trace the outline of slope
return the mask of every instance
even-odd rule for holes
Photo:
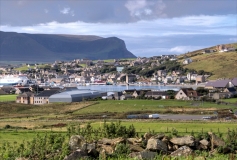
[[[69,60],[85,58],[92,59],[102,59],[125,58],[136,58],[133,54],[127,50],[124,41],[118,38],[114,37],[104,38],[96,36],[64,35],[40,34],[31,34],[8,32],[0,32],[0,44],[1,48],[0,53],[0,61],[8,61],[41,61],[48,60],[46,61],[65,60]]]
[[[197,71],[202,70],[206,71],[207,72],[211,72],[213,75],[208,79],[228,78],[232,78],[237,77],[237,51],[227,52],[221,52],[223,53],[216,52],[208,54],[203,54],[199,51],[202,51],[201,50],[197,51],[191,52],[186,55],[186,57],[190,57],[193,61],[193,62],[187,65],[184,65],[184,68],[193,69]],[[180,58],[181,62],[183,60],[185,56],[181,54]],[[233,44],[230,44],[234,47],[237,48],[237,43]],[[211,47],[209,48],[213,48],[215,47]]]

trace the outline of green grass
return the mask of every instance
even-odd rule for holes
[[[193,131],[194,133],[207,132],[211,131],[215,133],[221,132],[222,133],[227,133],[228,129],[232,130],[237,128],[237,124],[234,122],[227,122],[227,123],[204,121],[180,122],[161,121],[159,120],[150,121],[146,121],[142,120],[144,121],[124,121],[120,124],[127,127],[133,124],[136,129],[137,132],[145,133],[146,132],[153,131],[157,133],[170,133],[173,128],[177,130],[181,135],[189,134]],[[104,121],[99,121],[101,122],[97,122],[91,123],[92,126],[96,128],[100,127],[103,125]]]
[[[216,53],[198,55],[190,58],[194,61],[193,62],[183,67],[185,68],[197,70],[197,71],[202,70],[213,73],[213,75],[208,79],[227,78],[232,78],[237,77],[237,53],[236,51],[234,52],[226,52],[222,53],[214,52]]]
[[[16,101],[16,96],[18,95],[0,95],[0,102],[11,101]]]
[[[222,99],[221,101],[232,103],[237,103],[237,98],[232,98],[228,99]]]
[[[22,66],[18,68],[13,69],[15,70],[18,71],[28,70],[28,68],[34,69],[35,67],[35,66],[31,66],[29,67],[26,65]],[[36,66],[38,67],[38,68],[42,68],[48,64],[43,64],[41,65]]]
[[[73,113],[76,114],[88,114],[92,113],[115,112],[122,113],[140,111],[163,111],[169,109],[190,109],[190,108],[195,110],[208,108],[219,109],[233,108],[233,106],[227,105],[218,105],[214,103],[207,102],[201,103],[203,102],[182,101],[174,100],[132,100],[118,101],[108,100],[106,101],[99,101],[95,104],[77,111]]]

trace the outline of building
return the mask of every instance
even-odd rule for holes
[[[49,98],[50,96],[55,94],[60,92],[58,91],[60,90],[56,90],[52,89],[54,90],[45,90],[34,97],[34,103],[35,105],[48,104],[49,102]]]
[[[232,80],[226,79],[223,80],[211,81],[206,84],[205,87],[207,89],[216,89],[222,91],[226,88],[230,88],[235,86],[234,85],[231,81]]]
[[[126,83],[129,83],[137,81],[136,80],[136,75],[129,74],[127,75],[126,76]]]
[[[149,98],[150,97],[157,99],[159,98],[164,99],[168,99],[169,97],[167,93],[163,91],[148,91],[145,95],[145,97]]]
[[[30,92],[25,92],[21,94],[19,94],[16,98],[16,103],[29,104],[34,104],[34,93]]]
[[[199,96],[198,95],[196,91],[191,88],[181,88],[175,96],[175,99],[182,100],[191,100],[198,99]]]
[[[102,93],[97,91],[87,90],[74,90],[70,91],[67,91],[60,93],[55,94],[50,96],[49,98],[49,102],[51,103],[58,102],[70,102],[68,103],[75,102],[79,102],[84,100],[89,99],[100,97],[102,97]]]

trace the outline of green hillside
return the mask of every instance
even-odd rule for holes
[[[197,71],[202,70],[204,70],[206,72],[211,72],[213,75],[209,77],[209,79],[226,78],[230,78],[237,77],[237,51],[229,52],[221,52],[223,53],[216,52],[207,54],[203,54],[201,49],[197,51],[191,52],[184,55],[179,55],[181,56],[179,58],[181,63],[183,61],[185,57],[187,57],[191,58],[193,62],[187,65],[184,65],[184,68],[193,69]],[[236,48],[237,48],[237,43],[233,43],[235,44],[229,44]],[[214,47],[210,47],[209,50],[210,48],[214,49]]]

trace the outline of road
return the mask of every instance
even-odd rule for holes
[[[203,120],[203,117],[211,116],[209,115],[192,115],[176,114],[164,114],[166,115],[160,114],[160,119],[169,120]]]

